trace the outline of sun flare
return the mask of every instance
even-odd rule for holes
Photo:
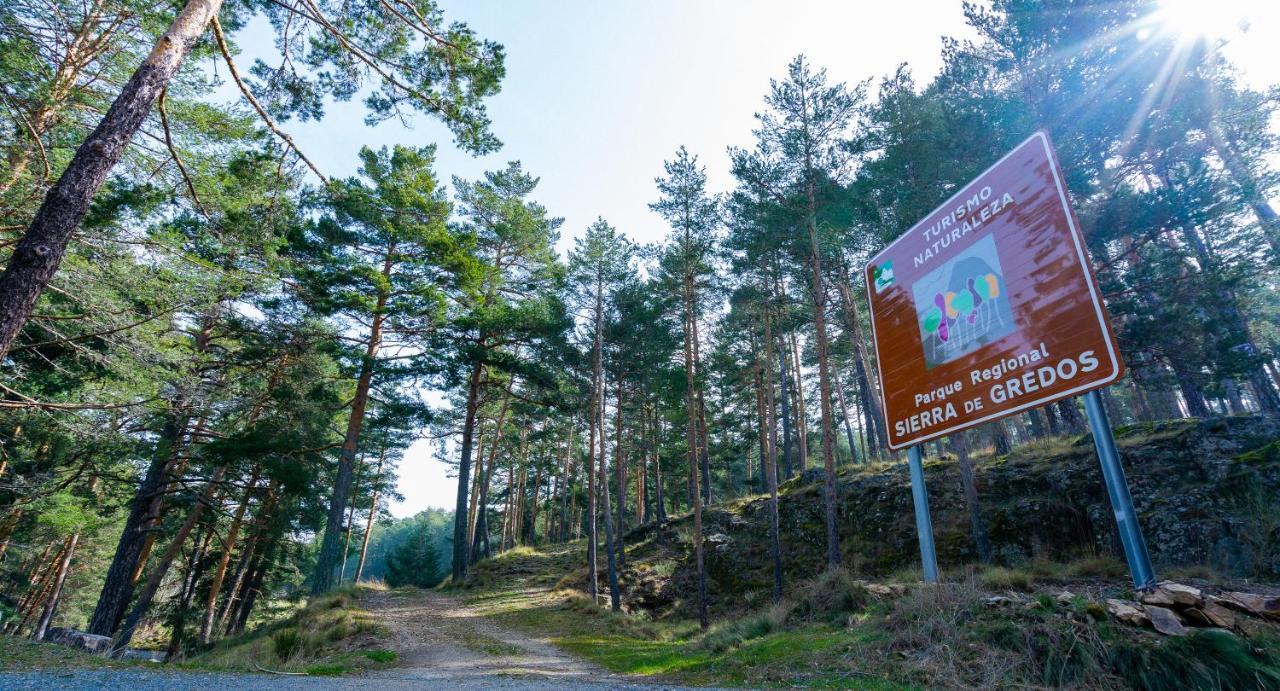
[[[1156,17],[1159,22],[1178,34],[1189,37],[1199,37],[1218,39],[1239,31],[1245,26],[1255,3],[1248,0],[1161,0]]]

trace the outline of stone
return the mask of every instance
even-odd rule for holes
[[[983,602],[985,606],[995,608],[1004,607],[1013,604],[1013,600],[1009,597],[998,595],[986,597]]]
[[[1221,604],[1255,616],[1276,618],[1280,618],[1280,598],[1251,593],[1226,591],[1216,601]]]
[[[120,659],[127,660],[140,660],[153,663],[164,663],[165,651],[158,651],[135,649],[130,648],[125,650],[120,656]]]
[[[716,533],[705,536],[705,541],[710,544],[711,548],[718,553],[724,553],[731,547],[733,540],[728,535],[721,533]]]
[[[1173,610],[1163,607],[1152,605],[1145,605],[1144,609],[1150,618],[1153,629],[1162,634],[1172,636],[1183,636],[1189,634],[1187,629]]]
[[[55,627],[48,630],[45,639],[51,642],[82,649],[92,653],[105,653],[110,651],[112,642],[111,637],[86,633],[61,627]]]
[[[1189,620],[1198,625],[1215,627],[1227,629],[1233,629],[1237,627],[1237,615],[1232,611],[1213,601],[1207,601],[1198,607],[1186,609],[1185,614]]]
[[[1168,581],[1161,581],[1153,590],[1140,594],[1140,601],[1145,604],[1161,606],[1167,606],[1190,607],[1199,604],[1203,596],[1199,589],[1189,586]]]
[[[1075,597],[1075,594],[1068,590],[1064,590],[1056,596],[1056,601],[1061,604],[1070,604]]]
[[[1105,602],[1107,611],[1120,622],[1136,626],[1144,626],[1150,623],[1150,617],[1134,603],[1127,602],[1109,597]]]
[[[877,583],[868,583],[865,587],[869,592],[878,597],[885,598],[892,598],[896,595],[893,589],[889,586]]]

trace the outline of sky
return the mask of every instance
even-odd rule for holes
[[[426,116],[417,118],[409,130],[395,120],[367,127],[361,102],[328,104],[323,121],[283,125],[325,175],[345,177],[356,173],[360,147],[438,144],[437,171],[446,180],[456,175],[471,180],[514,159],[542,181],[534,197],[564,221],[560,249],[565,252],[586,226],[600,216],[637,242],[656,242],[666,234],[664,222],[647,207],[656,197],[654,178],[662,174],[662,165],[681,144],[701,158],[712,192],[732,188],[726,147],[751,145],[755,113],[761,110],[770,79],[783,77],[788,61],[802,52],[833,81],[853,82],[883,76],[908,62],[919,84],[927,82],[940,68],[941,36],[970,37],[959,0],[860,1],[650,0],[645,2],[558,0],[440,0],[447,20],[465,22],[480,36],[504,45],[507,71],[501,93],[487,102],[494,132],[505,144],[498,153],[476,158],[454,148],[449,131]],[[1231,21],[1220,25],[1233,32],[1227,53],[1245,67],[1248,80],[1256,85],[1280,82],[1280,61],[1273,60],[1280,24],[1280,2],[1169,0],[1188,29],[1205,24],[1204,6],[1254,18],[1248,33],[1241,33]],[[426,441],[410,448],[399,468],[401,500],[389,506],[393,516],[410,516],[428,507],[453,508],[457,487]],[[251,46],[271,45],[270,28],[258,21],[235,37],[246,50],[237,60],[246,67],[255,55]]]

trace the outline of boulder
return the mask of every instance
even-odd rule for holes
[[[1229,591],[1221,593],[1220,597],[1216,599],[1217,603],[1245,612],[1254,616],[1263,616],[1280,619],[1280,598],[1251,593]]]
[[[1160,606],[1192,607],[1198,604],[1202,598],[1202,594],[1199,589],[1189,586],[1168,581],[1161,581],[1153,590],[1140,594],[1140,601],[1145,604]]]
[[[87,633],[60,627],[55,627],[48,630],[44,639],[51,642],[82,649],[92,653],[106,653],[110,651],[112,642],[111,637]]]
[[[1208,626],[1229,629],[1237,629],[1237,614],[1213,601],[1206,601],[1200,606],[1185,610],[1186,617],[1193,623],[1200,626]]]
[[[1137,603],[1131,603],[1116,599],[1109,598],[1105,601],[1107,611],[1115,618],[1123,623],[1138,626],[1144,626],[1150,623],[1150,617],[1141,609],[1137,605]]]
[[[1187,629],[1173,610],[1153,605],[1145,605],[1144,609],[1150,618],[1153,628],[1161,634],[1173,636],[1183,636],[1189,634]]]

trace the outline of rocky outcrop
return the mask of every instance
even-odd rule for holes
[[[1163,580],[1153,588],[1138,595],[1139,603],[1110,598],[1106,600],[1106,610],[1116,621],[1135,626],[1150,626],[1161,634],[1179,636],[1188,634],[1191,628],[1215,628],[1247,633],[1269,619],[1277,619],[1276,606],[1280,604],[1280,599],[1262,594],[1231,591],[1209,594],[1195,587]]]
[[[1280,419],[1251,415],[1201,420],[1181,420],[1125,426],[1115,431],[1140,522],[1156,569],[1185,565],[1209,565],[1222,574],[1267,578],[1280,575],[1280,471]],[[975,470],[982,512],[997,562],[1015,567],[1037,557],[1063,561],[1085,555],[1110,554],[1122,559],[1112,511],[1104,490],[1091,436],[1084,435],[1028,445],[1002,457],[975,455]],[[907,468],[905,463],[873,469],[843,467],[838,485],[841,550],[846,564],[860,574],[874,576],[917,565],[919,558]],[[772,580],[767,532],[768,506],[763,497],[709,506],[704,515],[707,563],[714,598],[770,589]],[[820,473],[812,472],[783,484],[779,520],[787,580],[811,577],[823,566],[825,537]],[[926,458],[925,469],[940,565],[945,568],[978,561],[958,467],[952,458]],[[685,516],[668,524],[671,539],[690,534]],[[683,559],[673,579],[683,582],[691,569],[691,559]],[[628,542],[653,536],[650,525],[631,532]],[[1169,592],[1167,608],[1192,594]],[[1265,603],[1250,603],[1257,609],[1267,609]],[[688,555],[690,544],[677,545]]]

